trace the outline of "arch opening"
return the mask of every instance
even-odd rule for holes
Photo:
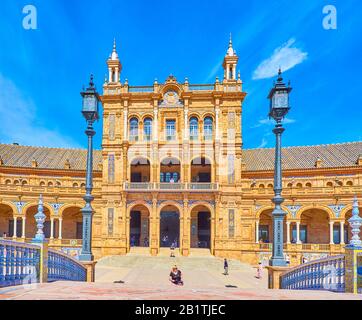
[[[181,166],[180,162],[177,158],[171,157],[167,157],[169,158],[166,158],[161,161],[160,170],[160,182],[169,183],[176,183],[180,181],[181,176],[180,174],[181,170]]]
[[[172,205],[167,205],[161,210],[160,215],[160,247],[171,247],[172,245],[176,248],[180,247],[179,246],[180,240],[180,221],[179,212],[178,208]]]
[[[150,214],[148,208],[143,205],[135,205],[130,212],[130,247],[149,247],[149,234],[150,230],[149,223]]]
[[[193,159],[191,162],[191,182],[210,183],[211,181],[211,163],[209,159],[204,157],[200,157]]]
[[[131,162],[131,182],[150,182],[150,175],[151,171],[150,167],[150,163],[148,159],[142,157],[138,157]]]
[[[211,248],[211,214],[209,209],[203,205],[199,205],[192,209],[191,214],[191,248]]]

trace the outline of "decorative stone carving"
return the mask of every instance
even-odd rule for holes
[[[342,210],[347,206],[342,204],[340,205],[328,205],[328,207],[332,209],[334,213],[336,218],[339,218],[340,216],[341,210]]]
[[[290,211],[291,213],[293,218],[296,218],[296,215],[298,211],[301,207],[301,205],[288,205],[286,206]]]
[[[55,215],[58,215],[59,211],[59,210],[63,205],[63,203],[50,203],[50,205],[53,209]]]
[[[22,208],[26,205],[26,202],[22,201],[17,201],[13,202],[17,208],[19,214],[23,213],[22,212]]]

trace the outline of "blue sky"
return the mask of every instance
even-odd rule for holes
[[[162,83],[171,72],[182,82],[188,76],[190,83],[214,83],[216,74],[222,79],[221,64],[227,48],[229,33],[232,32],[234,48],[239,56],[238,66],[247,96],[243,106],[243,136],[245,148],[273,147],[272,123],[267,120],[268,104],[266,97],[274,79],[273,72],[281,65],[285,69],[284,78],[292,82],[291,104],[292,108],[285,124],[287,129],[283,138],[284,146],[337,143],[362,140],[362,109],[360,99],[362,66],[361,17],[362,2],[355,0],[334,1],[330,0],[260,1],[156,1],[26,0],[2,0],[0,14],[0,111],[1,115],[0,142],[44,146],[71,147],[85,147],[84,121],[80,113],[81,104],[80,89],[88,82],[89,74],[94,73],[98,90],[102,87],[104,76],[107,72],[106,61],[112,49],[113,37],[117,38],[118,52],[123,65],[121,80],[128,78],[130,85],[151,85],[156,77]],[[37,30],[25,30],[22,25],[23,16],[22,9],[27,3],[37,7]],[[322,25],[324,5],[333,4],[337,9],[337,30],[325,30]],[[96,147],[101,148],[101,121],[97,124]]]

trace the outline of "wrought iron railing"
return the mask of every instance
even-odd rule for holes
[[[86,281],[86,268],[79,262],[75,259],[67,255],[55,250],[49,249],[48,254],[48,282],[61,280],[74,281]]]
[[[281,289],[304,290],[324,290],[336,292],[345,292],[345,255],[337,255],[339,256],[334,256],[309,262],[296,267],[282,274],[281,279]]]
[[[40,259],[40,247],[35,245],[6,240],[0,240],[0,287],[12,286],[37,282],[39,281]]]

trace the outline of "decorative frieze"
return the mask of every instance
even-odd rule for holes
[[[336,218],[339,218],[340,216],[341,211],[347,206],[342,204],[341,204],[339,205],[328,205],[328,207],[332,209],[334,213]]]

